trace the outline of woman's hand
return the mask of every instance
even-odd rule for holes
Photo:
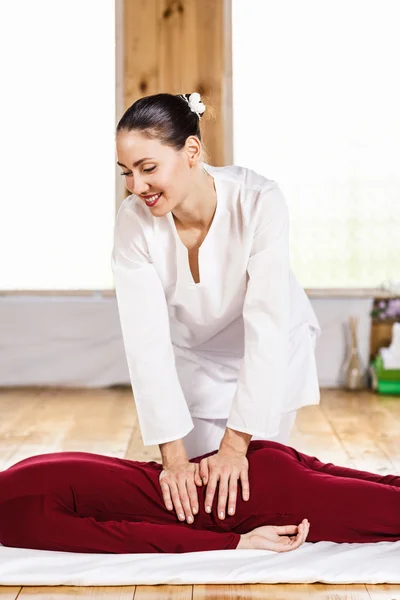
[[[224,519],[228,500],[228,514],[233,515],[236,509],[237,491],[238,480],[240,479],[241,483],[243,500],[249,500],[248,460],[243,452],[238,452],[232,449],[220,449],[216,454],[200,460],[200,475],[203,482],[207,487],[205,499],[205,511],[210,513],[218,482],[219,486],[217,512],[219,519]]]
[[[199,472],[199,465],[196,463],[190,463],[187,459],[173,463],[169,463],[160,474],[159,479],[165,505],[168,510],[175,508],[176,513],[180,521],[187,520],[188,524],[194,522],[194,515],[197,514],[199,509],[196,485],[201,486],[202,484]]]
[[[269,550],[277,552],[286,552],[296,549],[305,542],[309,532],[310,524],[307,519],[303,519],[299,526],[262,526],[242,535],[239,543],[236,549],[258,549]]]

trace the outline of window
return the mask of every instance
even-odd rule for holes
[[[386,279],[400,280],[400,91],[398,72],[400,41],[398,30],[400,8],[397,0],[372,1],[360,0],[303,0],[299,2],[288,0],[233,0],[233,72],[234,162],[253,169],[278,182],[288,202],[291,218],[291,249],[293,270],[303,287],[377,287]]]
[[[115,208],[115,31],[114,2],[99,2],[95,0],[56,2],[52,0],[17,0],[0,3],[0,47],[2,58],[1,160],[0,201],[0,288],[4,290],[28,290],[112,289],[111,255]]]

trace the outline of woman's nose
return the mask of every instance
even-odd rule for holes
[[[133,185],[133,193],[136,195],[145,195],[149,193],[149,186],[143,181],[139,181],[136,179]]]

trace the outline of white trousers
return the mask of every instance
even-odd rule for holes
[[[183,439],[186,451],[189,459],[199,456],[218,449],[226,427],[227,419],[205,419],[192,417],[194,427]],[[282,413],[278,435],[268,439],[280,443],[287,444],[289,439],[290,433],[295,421],[297,409],[286,413]],[[251,440],[263,439],[255,436]]]

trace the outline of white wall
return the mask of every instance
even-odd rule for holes
[[[96,295],[86,297],[0,296],[0,386],[27,385],[51,385],[100,387],[114,384],[129,383],[129,378],[115,297],[104,297]],[[348,298],[322,299],[314,298],[312,304],[322,328],[322,333],[316,351],[318,373],[321,386],[335,387],[344,383],[341,369],[345,357],[347,320],[350,315],[360,317],[359,330],[360,354],[366,368],[368,364],[370,323],[368,314],[373,300],[362,298]]]

